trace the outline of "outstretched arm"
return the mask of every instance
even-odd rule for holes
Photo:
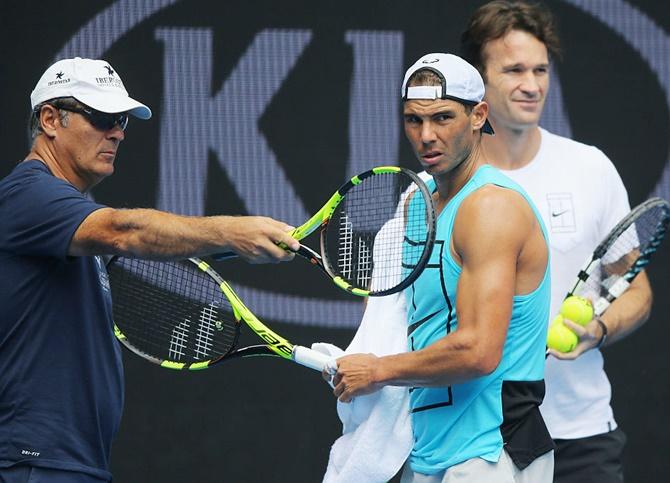
[[[288,233],[292,227],[267,217],[243,216],[186,217],[152,209],[124,209],[102,208],[90,214],[77,229],[70,244],[68,255],[79,256],[102,254],[114,254],[154,259],[166,259],[205,255],[218,252],[233,251],[246,260],[253,263],[278,262],[292,259],[294,255],[276,245],[281,242],[296,251],[300,246]]]

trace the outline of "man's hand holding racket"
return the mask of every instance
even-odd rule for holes
[[[258,216],[246,216],[242,217],[226,217],[225,224],[223,230],[229,242],[230,250],[249,263],[275,263],[292,260],[295,252],[299,250],[301,244],[290,235],[294,227],[271,218]]]
[[[593,317],[582,325],[576,324],[568,318],[561,322],[578,336],[578,342],[571,351],[562,352],[560,347],[552,347],[552,337],[549,333],[547,353],[561,359],[575,359],[588,350],[601,347],[610,335],[620,338],[631,332],[648,318],[651,301],[651,290],[645,270],[664,239],[670,223],[670,203],[660,198],[651,198],[636,207],[617,224],[597,247],[577,275],[573,286],[565,297],[577,296],[589,300],[593,307]],[[610,305],[618,307],[616,311],[609,311]],[[606,313],[606,322],[599,317]]]
[[[371,394],[381,389],[383,385],[376,382],[375,374],[378,370],[378,366],[379,357],[373,354],[370,353],[366,354],[350,354],[337,359],[337,372],[333,373],[332,368],[325,368],[321,375],[327,380],[332,377],[331,384],[333,387],[333,393],[341,402],[348,403],[352,401],[354,397]]]

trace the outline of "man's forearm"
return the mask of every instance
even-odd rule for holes
[[[502,349],[492,348],[470,331],[466,330],[457,331],[437,341],[433,344],[419,351],[381,357],[379,367],[379,382],[385,385],[431,387],[439,387],[459,383],[488,374],[494,370],[499,362]]]
[[[134,209],[130,210],[115,210],[111,223],[114,232],[113,245],[117,254],[157,259],[190,256],[197,256],[210,253],[217,250],[224,251],[229,249],[228,237],[233,231],[227,217],[189,217],[148,209]]]
[[[238,217],[228,216],[196,217],[183,216],[151,209],[121,209],[103,208],[92,213],[84,221],[76,232],[70,245],[69,254],[75,256],[112,254],[154,259],[173,259],[229,251],[234,251],[247,260],[256,262],[279,261],[291,257],[276,244],[282,242],[297,250],[297,242],[288,236],[289,226],[283,223],[269,218],[249,216]]]
[[[606,345],[623,338],[634,331],[645,323],[650,314],[653,297],[651,288],[646,274],[642,272],[635,279],[627,291],[622,294],[618,299],[613,302],[601,318],[607,327],[608,332]]]

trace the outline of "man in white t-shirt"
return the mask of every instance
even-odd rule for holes
[[[490,107],[489,117],[496,134],[481,140],[486,159],[524,187],[540,211],[549,232],[551,248],[552,300],[551,313],[556,314],[579,269],[608,232],[630,209],[626,190],[613,164],[600,150],[553,134],[538,126],[548,89],[550,59],[560,54],[559,41],[550,12],[540,6],[508,1],[493,1],[479,8],[473,15],[461,39],[462,54],[480,71],[486,84],[486,100]],[[601,316],[583,327],[567,322],[579,336],[580,342],[573,351],[565,354],[550,351],[545,371],[546,395],[541,410],[557,448],[555,454],[555,483],[606,483],[623,481],[622,454],[625,437],[615,422],[610,404],[611,387],[603,368],[603,358],[599,348],[623,337],[637,328],[649,317],[652,295],[647,276],[642,272],[626,292]]]

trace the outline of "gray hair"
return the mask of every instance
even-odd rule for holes
[[[77,107],[81,104],[73,97],[64,97],[60,98],[54,98],[39,104],[32,110],[29,121],[29,139],[32,145],[37,136],[43,133],[40,117],[42,107],[46,105],[51,105],[58,109],[61,123],[63,126],[67,127],[69,120],[68,110],[66,109],[68,106]]]

